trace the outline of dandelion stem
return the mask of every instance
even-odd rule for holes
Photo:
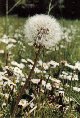
[[[21,98],[21,97],[25,91],[25,88],[26,90],[29,85],[29,83],[34,72],[34,69],[36,65],[37,61],[38,60],[41,49],[41,47],[39,47],[38,52],[37,50],[36,56],[34,60],[34,64],[32,68],[26,81],[25,84],[21,89],[18,94],[16,98],[16,103],[13,110],[12,117],[15,117],[18,107],[19,102]]]

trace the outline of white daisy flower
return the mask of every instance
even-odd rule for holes
[[[52,87],[50,83],[47,83],[46,85],[46,89],[51,90],[52,90]]]
[[[18,105],[22,106],[24,109],[27,105],[28,103],[29,102],[24,99],[21,99]]]
[[[4,54],[4,50],[0,50],[0,54]]]

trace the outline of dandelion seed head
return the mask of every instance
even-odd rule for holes
[[[26,39],[27,42],[30,43],[36,44],[37,46],[41,46],[40,45],[46,48],[50,48],[53,47],[61,40],[62,32],[61,28],[59,24],[54,17],[48,16],[49,15],[45,15],[41,14],[43,15],[36,15],[32,17],[29,18],[28,21],[27,20],[24,28],[24,32]]]

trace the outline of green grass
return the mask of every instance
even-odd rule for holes
[[[17,16],[9,16],[6,24],[6,17],[0,17],[0,36],[1,36],[6,33],[6,28],[8,31],[7,31],[10,36],[13,36],[13,34],[14,34],[15,30],[17,30],[18,28],[24,25],[24,23],[26,19],[25,18],[19,18]],[[7,25],[6,25],[7,24]],[[8,26],[8,27],[7,26]],[[6,27],[7,27],[7,28]]]
[[[80,60],[80,20],[68,20],[62,19],[64,20],[60,20],[60,23],[65,27],[71,28],[69,27],[72,26],[73,26],[72,30],[76,30],[76,32],[73,38],[71,43],[70,44],[69,43],[66,51],[66,55],[68,58],[66,59],[73,63],[75,63],[75,62]],[[71,35],[72,35],[72,34],[71,33]]]

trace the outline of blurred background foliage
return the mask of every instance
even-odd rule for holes
[[[52,11],[51,9],[51,14],[57,17],[62,17],[62,16],[66,18],[70,18],[72,19],[76,18],[80,18],[80,0],[8,0],[8,9],[11,9],[16,3],[16,6],[11,10],[10,14],[16,14],[16,15],[25,17],[31,15],[33,15],[37,13],[47,13],[50,1],[51,1],[51,3],[53,7]],[[5,15],[6,11],[6,0],[0,0],[0,15]]]

